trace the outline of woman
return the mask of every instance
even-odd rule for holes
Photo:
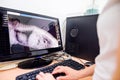
[[[120,40],[120,34],[119,36],[120,32],[120,19],[119,21],[120,17],[120,0],[109,0],[108,4],[106,6],[101,14],[98,19],[97,25],[98,33],[100,48],[100,55],[97,56],[96,61],[95,59],[96,64],[84,69],[84,70],[77,71],[72,69],[68,67],[58,66],[60,67],[55,68],[53,72],[52,73],[52,74],[61,73],[61,72],[66,74],[66,76],[63,76],[57,77],[57,80],[77,80],[81,78],[87,77],[88,76],[93,75],[93,80],[112,80],[112,77],[116,67],[116,54],[115,56],[118,46],[118,44]],[[35,77],[39,80],[55,80],[51,74],[47,73],[41,73]]]

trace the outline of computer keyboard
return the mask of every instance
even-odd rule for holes
[[[24,74],[20,75],[16,77],[16,80],[36,80],[36,75],[40,73],[41,72],[47,73],[51,73],[54,69],[55,67],[60,66],[67,66],[72,68],[76,70],[84,69],[84,66],[81,64],[71,59],[67,59],[69,60],[65,60],[61,62],[57,63],[54,64],[46,67],[41,68],[37,70]],[[55,77],[55,78],[59,75],[57,75],[53,77]],[[62,75],[62,74],[61,73],[61,75]]]

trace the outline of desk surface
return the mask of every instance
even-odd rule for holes
[[[15,80],[16,76],[26,73],[37,69],[21,69],[17,67],[12,69],[6,70],[4,70],[0,71],[0,80]],[[91,76],[89,77],[87,77],[79,80],[91,80]],[[81,63],[80,60],[76,59],[78,58],[73,58],[74,60],[80,63]],[[53,63],[50,64],[53,64],[56,62],[54,60]]]

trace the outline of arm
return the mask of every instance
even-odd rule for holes
[[[112,80],[120,80],[120,75],[119,77],[120,73],[120,36],[119,38],[119,45],[116,52],[117,60],[117,66],[114,74]],[[113,5],[118,4],[120,4],[120,0],[110,0],[107,5],[104,9],[105,10]],[[118,24],[119,24],[119,23],[118,22]],[[119,27],[120,27],[120,26],[119,25]]]
[[[79,71],[79,72],[81,76],[80,78],[89,77],[87,76],[92,76],[94,72],[95,66],[95,64],[89,67],[87,67],[84,69]]]
[[[113,76],[113,79],[111,80],[120,80],[120,38],[119,41],[119,46],[116,53],[117,59],[117,65],[116,70]]]
[[[108,2],[104,8],[102,12],[106,11],[106,10],[115,4],[120,2],[120,0],[108,0]]]

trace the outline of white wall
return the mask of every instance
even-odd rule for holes
[[[92,4],[92,0],[0,0],[0,6],[10,8],[17,9],[30,12],[34,12],[35,13],[47,15],[60,18],[61,22],[62,21],[64,20],[66,16],[75,15],[79,15],[85,12],[85,10],[90,6],[88,5]],[[100,4],[103,4],[98,7],[102,8],[100,7],[103,6],[105,2],[105,0],[96,0],[98,6]]]
[[[11,8],[18,9],[26,11],[38,13],[43,14],[49,15],[53,16],[60,17],[69,13],[82,12],[86,6],[87,5],[90,3],[87,3],[91,1],[89,0],[0,0],[0,6],[8,7]]]

